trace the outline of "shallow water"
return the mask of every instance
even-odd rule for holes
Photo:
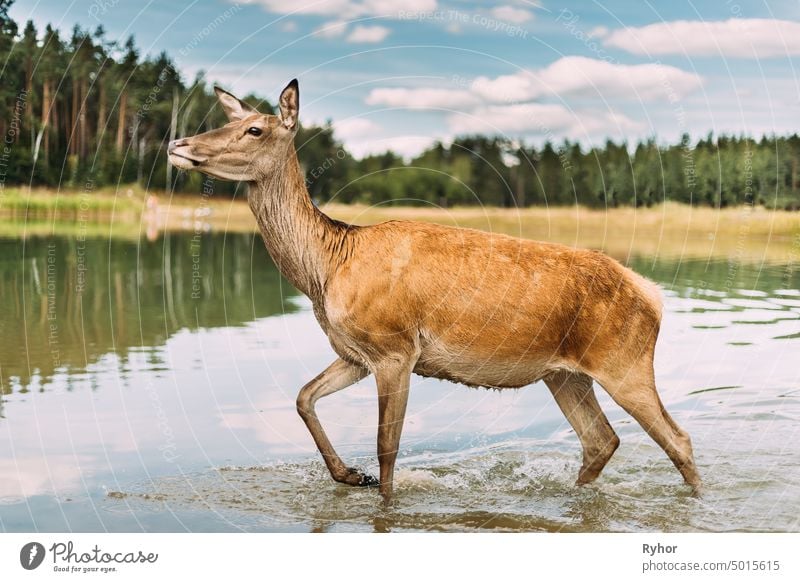
[[[580,463],[580,445],[542,383],[517,391],[487,391],[414,377],[399,461],[395,503],[383,509],[375,490],[351,488],[332,483],[294,406],[297,390],[335,358],[310,311],[310,303],[282,280],[260,243],[250,235],[170,235],[153,242],[56,238],[0,239],[0,389],[0,531],[479,531],[800,531],[800,381],[800,273],[786,265],[640,256],[627,264],[663,285],[666,309],[655,362],[659,389],[669,411],[691,435],[706,489],[702,498],[692,498],[664,453],[598,389],[600,400],[623,443],[596,484],[579,488],[572,485]],[[375,473],[376,398],[370,378],[321,402],[317,409],[332,441],[346,461]]]

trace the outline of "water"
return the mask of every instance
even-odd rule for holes
[[[310,311],[310,303],[281,278],[258,240],[249,235],[170,235],[153,241],[58,238],[0,239],[0,518],[1,531],[503,531],[800,531],[800,456],[798,450],[800,411],[800,274],[788,265],[643,256],[630,259],[629,265],[664,286],[666,310],[655,362],[659,389],[670,412],[691,435],[706,490],[703,498],[693,498],[662,451],[599,390],[601,402],[623,443],[596,485],[574,487],[580,460],[580,445],[542,383],[517,391],[487,391],[414,377],[400,456],[394,506],[383,508],[375,490],[351,488],[332,482],[294,408],[297,390],[335,358]],[[344,459],[375,474],[376,397],[370,378],[321,402],[317,409],[329,435]]]

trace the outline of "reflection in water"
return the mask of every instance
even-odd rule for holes
[[[598,482],[589,488],[573,486],[581,455],[577,440],[541,384],[520,391],[490,392],[414,377],[404,433],[395,504],[384,510],[375,492],[333,484],[294,408],[296,391],[334,358],[304,298],[282,280],[260,243],[248,235],[173,235],[154,242],[30,238],[0,241],[0,294],[5,312],[0,321],[0,518],[0,530],[117,531],[399,531],[521,531],[798,531],[798,518],[783,508],[800,505],[800,474],[796,448],[800,401],[796,360],[800,339],[800,274],[789,265],[748,265],[725,260],[683,260],[635,257],[628,264],[664,287],[666,313],[655,361],[660,393],[674,416],[690,431],[707,492],[701,500],[690,497],[664,454],[600,391],[599,398],[623,444]],[[375,473],[374,443],[377,418],[373,383],[368,379],[319,403],[319,414],[338,450],[351,463]]]
[[[34,381],[44,387],[58,368],[71,372],[83,370],[106,354],[115,353],[123,366],[132,348],[143,349],[152,366],[165,366],[154,349],[179,330],[241,325],[254,319],[297,310],[286,298],[298,294],[291,286],[283,282],[258,238],[246,235],[208,235],[196,236],[168,236],[156,242],[92,239],[83,242],[68,238],[9,240],[0,238],[0,295],[4,309],[0,324],[0,383],[4,390],[26,390]]]

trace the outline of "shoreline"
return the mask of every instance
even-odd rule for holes
[[[320,209],[333,218],[359,225],[367,225],[390,220],[415,220],[502,233],[520,237],[602,250],[618,258],[638,254],[718,258],[727,257],[741,260],[794,263],[800,260],[800,213],[746,206],[717,209],[669,203],[651,207],[599,209],[577,206],[510,208],[461,206],[449,208],[350,204],[321,204]],[[181,232],[206,232],[256,233],[256,222],[244,198],[220,199],[210,196],[157,193],[131,188],[122,188],[118,191],[99,191],[83,196],[78,192],[35,190],[29,193],[21,189],[3,192],[0,198],[0,237],[13,238],[30,236],[69,235],[156,239],[164,233]]]

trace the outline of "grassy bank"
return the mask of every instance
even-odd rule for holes
[[[670,203],[649,208],[621,208],[601,210],[578,207],[564,207],[513,209],[481,207],[458,207],[454,208],[375,206],[333,204],[322,206],[325,212],[338,219],[363,225],[390,220],[416,220],[478,229],[590,248],[599,248],[621,258],[634,254],[705,257],[728,257],[741,260],[795,262],[800,258],[800,212],[769,211],[761,207],[743,206],[719,210]],[[0,236],[44,235],[54,233],[70,235],[81,232],[89,236],[157,237],[162,232],[190,231],[203,232],[209,231],[254,232],[255,221],[243,197],[234,200],[198,196],[154,194],[134,187],[104,189],[86,195],[76,192],[5,190],[0,198]]]
[[[110,213],[115,210],[121,212],[135,210],[137,202],[143,199],[144,193],[139,189],[130,188],[119,191],[108,189],[100,191],[62,191],[46,189],[8,188],[0,191],[0,216],[6,217],[11,216],[39,215],[54,216],[76,214],[81,211],[93,213]]]

